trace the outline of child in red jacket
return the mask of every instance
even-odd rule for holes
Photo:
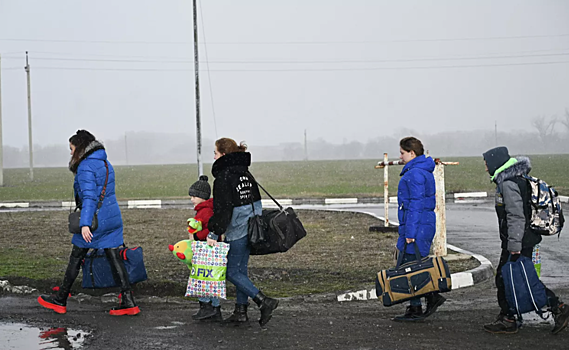
[[[213,215],[213,198],[210,198],[211,191],[207,175],[201,175],[198,181],[193,184],[192,185],[189,190],[189,196],[196,212],[195,217],[188,219],[188,231],[190,234],[190,239],[205,241],[209,232],[208,225],[209,220]]]
[[[188,219],[188,230],[191,239],[202,241],[206,241],[209,232],[208,227],[209,220],[213,215],[213,198],[210,198],[211,192],[211,188],[208,182],[208,177],[205,175],[201,175],[198,181],[191,185],[189,189],[189,195],[194,207],[196,214],[193,218]],[[220,302],[218,298],[199,298],[200,310],[191,317],[195,320],[204,320],[211,319],[215,321],[221,321],[222,317],[220,309]]]

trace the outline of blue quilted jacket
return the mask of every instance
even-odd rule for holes
[[[426,256],[429,254],[432,241],[436,231],[436,218],[434,210],[436,205],[436,191],[433,173],[435,166],[434,159],[421,155],[413,159],[405,165],[400,175],[402,176],[398,187],[398,204],[399,238],[397,243],[397,247],[400,251],[403,250],[406,238],[413,238],[419,249],[421,256]],[[413,244],[409,244],[406,249],[406,253],[415,254],[415,249]]]
[[[74,182],[74,190],[77,203],[82,207],[80,226],[91,226],[93,215],[97,209],[97,205],[103,188],[106,176],[106,170],[104,160],[107,160],[107,155],[104,149],[98,149],[82,160],[77,169]],[[102,206],[98,213],[98,228],[93,232],[93,238],[91,243],[87,243],[80,234],[73,235],[72,243],[77,246],[83,248],[113,248],[118,247],[123,244],[123,225],[122,218],[118,203],[115,194],[115,173],[111,164],[107,161],[109,172],[108,182],[105,195]]]

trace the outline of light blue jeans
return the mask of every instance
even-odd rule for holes
[[[230,247],[227,258],[227,278],[231,283],[235,285],[237,289],[236,304],[244,305],[248,305],[248,297],[254,298],[259,292],[259,291],[250,280],[248,276],[248,262],[250,254],[250,249],[247,236],[233,241],[229,241]]]
[[[217,307],[220,306],[220,302],[219,298],[215,297],[211,298],[209,297],[205,297],[203,298],[199,298],[197,299],[201,302],[207,303],[211,302],[213,307]]]

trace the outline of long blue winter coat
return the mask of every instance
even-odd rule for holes
[[[397,243],[397,247],[400,251],[403,249],[406,238],[414,238],[422,257],[429,254],[432,241],[436,231],[436,218],[434,210],[436,205],[436,191],[433,173],[435,166],[434,159],[422,155],[414,158],[405,165],[400,175],[402,176],[398,188],[398,202],[399,238]],[[412,243],[407,246],[406,253],[415,254],[415,249]]]
[[[104,160],[107,160],[107,155],[104,149],[97,149],[80,162],[77,168],[74,183],[74,189],[76,200],[81,206],[81,226],[91,226],[92,218],[96,210],[100,195],[103,188],[106,176],[106,170]],[[107,161],[109,170],[109,174],[105,197],[101,208],[98,213],[98,228],[93,233],[92,243],[88,243],[84,240],[81,234],[73,234],[72,244],[82,248],[113,248],[118,247],[123,244],[123,224],[121,214],[115,194],[115,173],[111,164]]]

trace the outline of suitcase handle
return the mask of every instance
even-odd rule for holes
[[[405,254],[406,248],[408,244],[406,241],[405,241],[403,250],[401,251],[400,252],[397,260],[396,269],[399,268],[402,263],[403,259],[403,255]],[[421,261],[421,257],[417,244],[414,242],[412,242],[415,248],[415,252],[417,260],[417,261]]]

